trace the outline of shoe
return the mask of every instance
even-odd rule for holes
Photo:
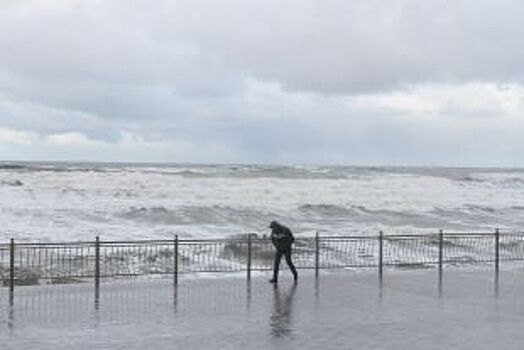
[[[273,278],[274,279],[270,279],[269,282],[270,283],[277,283],[277,279]]]

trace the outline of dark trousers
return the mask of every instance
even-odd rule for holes
[[[290,269],[293,274],[295,281],[298,277],[296,269],[291,259],[291,255],[292,251],[291,247],[286,247],[283,249],[277,248],[274,260],[273,275],[273,279],[276,280],[278,279],[279,268],[282,255],[284,255],[286,262]]]

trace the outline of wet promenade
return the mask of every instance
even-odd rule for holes
[[[93,285],[89,283],[72,285],[21,287],[16,289],[14,306],[10,308],[7,288],[0,289],[0,344],[3,349],[278,349],[521,349],[524,342],[522,327],[524,323],[524,269],[518,268],[501,271],[497,282],[492,269],[476,269],[445,270],[441,285],[436,270],[388,271],[381,284],[375,273],[350,271],[322,274],[318,281],[313,275],[302,273],[299,285],[294,285],[286,272],[277,288],[267,283],[268,276],[255,276],[248,285],[243,277],[193,278],[182,277],[178,289],[174,289],[171,281],[166,279],[103,282],[99,300],[95,300]]]

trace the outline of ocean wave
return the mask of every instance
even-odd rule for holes
[[[514,177],[512,178],[507,178],[503,180],[502,179],[499,183],[503,185],[517,185],[521,186],[524,185],[524,178],[518,177]]]
[[[500,209],[488,206],[479,205],[473,204],[465,204],[461,206],[453,208],[445,208],[435,207],[431,212],[435,214],[444,217],[455,217],[453,218],[461,217],[465,219],[470,218],[476,218],[483,217],[491,219],[495,214],[506,212],[507,208]]]
[[[462,182],[471,183],[479,183],[505,187],[512,186],[520,186],[524,185],[524,173],[520,172],[513,171],[505,173],[501,172],[491,172],[473,173],[463,177],[458,178],[458,181]]]
[[[355,211],[345,207],[337,205],[331,204],[305,204],[298,207],[299,212],[306,214],[311,214],[325,216],[347,216],[355,213]]]
[[[1,185],[16,187],[19,187],[24,186],[24,183],[21,181],[17,179],[15,180],[4,180],[0,182]]]
[[[312,213],[331,216],[336,216],[340,215],[343,216],[347,215],[360,216],[367,216],[371,215],[380,216],[389,216],[410,217],[416,214],[405,211],[397,211],[385,209],[370,209],[363,205],[352,205],[348,207],[330,204],[307,204],[299,206],[299,211],[309,214]]]
[[[0,164],[0,170],[17,170],[26,169],[27,167],[23,165],[13,164]]]
[[[172,175],[190,178],[269,178],[292,179],[344,179],[348,178],[348,174],[329,167],[321,168],[312,168],[297,166],[279,166],[273,165],[269,166],[259,165],[215,165],[211,166],[194,166],[183,168],[157,168],[148,170],[148,172],[166,175]]]
[[[477,178],[473,176],[469,175],[467,176],[461,177],[457,179],[460,182],[464,182],[481,183],[486,181],[483,179]]]
[[[27,163],[0,163],[0,170],[3,170],[17,172],[41,172],[64,173],[116,173],[125,171],[126,169],[124,165],[115,165],[91,163],[46,163],[31,162]]]
[[[154,174],[169,176],[177,176],[189,178],[271,178],[294,179],[344,179],[361,174],[365,170],[341,167],[323,166],[279,165],[265,165],[249,164],[245,165],[225,164],[211,164],[207,165],[187,164],[130,164],[96,163],[47,163],[30,162],[26,163],[0,163],[0,170],[19,172],[43,172],[66,173],[140,173],[145,175]]]
[[[214,205],[212,206],[183,206],[169,209],[163,206],[141,207],[131,207],[117,214],[116,216],[130,220],[155,223],[155,224],[174,225],[191,225],[195,224],[202,225],[232,225],[249,223],[252,225],[256,225],[265,227],[270,220],[276,215],[251,208],[236,208],[225,206]]]
[[[6,231],[27,232],[40,240],[52,237],[82,237],[83,232],[106,232],[114,238],[135,237],[156,237],[173,232],[223,237],[240,232],[268,232],[268,222],[275,219],[287,225],[299,235],[324,230],[342,234],[383,231],[388,233],[432,231],[436,229],[474,231],[497,227],[508,230],[521,230],[524,224],[524,170],[485,169],[411,168],[275,165],[114,164],[0,162],[0,187],[3,196],[0,223]],[[34,215],[36,209],[43,214]],[[19,214],[7,215],[11,211]]]
[[[467,204],[463,206],[462,205],[463,211],[486,214],[492,214],[496,213],[497,209],[493,208],[494,207],[479,205],[471,204]]]
[[[347,221],[348,225],[354,223],[365,224],[367,223],[376,225],[377,224],[388,226],[411,226],[425,228],[433,228],[443,224],[442,220],[426,212],[415,212],[398,210],[382,209],[371,209],[362,205],[353,205],[348,207],[329,204],[308,204],[299,206],[298,210],[306,217],[311,216],[319,220],[326,219],[337,219],[340,221]]]
[[[462,230],[477,229],[488,227],[502,226],[505,217],[512,215],[514,221],[518,219],[519,212],[524,211],[524,206],[512,206],[505,208],[497,208],[485,205],[467,204],[454,208],[448,208],[434,207],[433,209],[416,211],[411,210],[377,209],[372,209],[363,205],[344,206],[329,204],[307,204],[297,207],[302,216],[302,220],[318,221],[318,223],[345,222],[349,225],[355,224],[374,225],[380,225],[388,227],[413,227],[417,228]]]

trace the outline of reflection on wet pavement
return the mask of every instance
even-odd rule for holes
[[[287,279],[275,286],[267,283],[266,276],[255,276],[249,284],[243,278],[185,278],[175,288],[169,279],[104,281],[97,297],[91,284],[40,286],[17,288],[13,300],[5,287],[0,291],[0,331],[1,348],[10,350],[41,349],[171,349],[176,348],[199,349],[262,349],[275,348],[298,349],[440,349],[444,348],[463,349],[520,349],[524,338],[520,326],[524,320],[524,300],[519,296],[524,287],[523,269],[502,271],[496,278],[491,270],[445,271],[443,279],[436,271],[391,271],[377,284],[376,274],[365,272],[324,273],[319,279],[305,273],[298,285]]]
[[[296,292],[297,284],[293,283],[285,292],[281,291],[286,287],[279,287],[277,283],[273,285],[273,312],[270,318],[270,322],[271,334],[275,337],[280,337],[288,335],[292,330],[292,326],[291,324],[292,318],[293,298]]]

